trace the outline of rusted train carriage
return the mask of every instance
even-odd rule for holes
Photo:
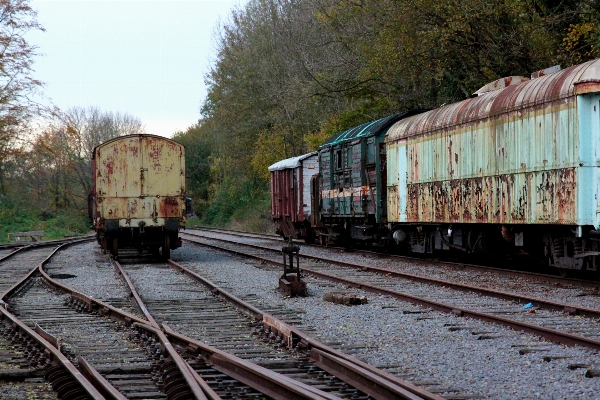
[[[312,206],[311,195],[311,180],[319,171],[316,151],[300,156],[291,158],[277,162],[269,167],[271,190],[271,218],[277,225],[277,233],[287,238],[302,238],[309,242],[314,241],[314,232],[311,228],[316,222],[315,210]]]
[[[171,140],[158,136],[142,134],[117,137],[94,148],[93,163],[93,186],[89,201],[90,212],[99,242],[104,250],[110,252],[117,258],[119,249],[126,248],[147,249],[157,254],[161,247],[164,258],[170,258],[170,250],[182,245],[177,232],[186,224],[185,209],[186,204],[185,187],[185,151],[183,146]]]
[[[322,242],[353,239],[365,242],[376,241],[387,235],[386,230],[386,174],[381,172],[386,169],[386,158],[384,140],[386,132],[395,122],[420,112],[420,110],[393,115],[352,128],[333,137],[319,147],[319,202],[315,207],[319,206],[320,216],[319,224],[316,228]]]
[[[478,96],[400,121],[390,128],[386,141],[387,157],[388,222],[397,242],[409,245],[413,251],[422,252],[452,248],[472,252],[487,252],[504,249],[546,258],[550,264],[562,269],[598,269],[600,249],[600,59],[533,79],[514,77],[496,82],[496,87],[507,86],[497,90],[479,90]]]

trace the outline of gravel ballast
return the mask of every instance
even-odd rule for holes
[[[426,310],[410,304],[360,291],[353,291],[368,298],[369,304],[351,307],[322,301],[323,293],[334,290],[346,290],[343,286],[307,278],[309,294],[307,298],[284,298],[276,288],[281,271],[257,268],[253,263],[202,247],[185,244],[183,248],[173,251],[172,258],[240,297],[260,294],[262,306],[286,306],[296,310],[302,316],[303,324],[316,330],[308,333],[325,342],[342,342],[346,347],[356,348],[356,356],[376,366],[394,367],[394,373],[414,382],[427,382],[484,398],[503,399],[528,398],[559,399],[574,398],[591,399],[598,398],[600,378],[585,378],[585,369],[569,370],[569,365],[580,363],[600,366],[600,358],[596,351],[580,348],[570,348],[546,342],[532,335],[513,331],[504,327]],[[565,357],[546,362],[543,357]],[[301,253],[309,252],[306,248],[302,248]]]

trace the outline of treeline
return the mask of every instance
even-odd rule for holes
[[[188,190],[202,219],[210,223],[226,223],[232,220],[251,221],[268,213],[268,165],[281,159],[312,151],[329,136],[360,123],[393,113],[416,108],[432,108],[467,98],[486,83],[505,76],[523,75],[558,64],[565,67],[600,57],[600,1],[518,0],[249,0],[246,5],[233,11],[227,21],[217,28],[215,60],[206,78],[209,90],[201,110],[201,118],[198,124],[176,135],[176,139],[187,146]]]
[[[130,115],[103,111],[95,107],[84,108],[76,107],[63,112],[54,109],[51,115],[45,115],[36,124],[30,123],[28,130],[22,130],[2,152],[0,163],[0,242],[5,241],[8,233],[12,231],[31,230],[46,230],[46,238],[72,234],[88,233],[91,225],[87,215],[87,197],[92,187],[92,172],[91,163],[94,147],[109,139],[126,134],[144,133],[144,129],[140,120]]]
[[[36,12],[31,8],[29,0],[0,0],[0,242],[6,241],[8,232],[28,230],[45,230],[47,238],[88,232],[91,226],[87,216],[87,196],[92,186],[91,165],[92,150],[97,145],[116,136],[145,132],[141,121],[131,115],[104,111],[94,107],[77,107],[62,111],[43,102],[42,83],[33,76],[33,62],[38,49],[26,41],[27,32],[44,29],[38,24]]]

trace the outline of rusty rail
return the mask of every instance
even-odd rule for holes
[[[158,327],[151,326],[148,321],[144,320],[125,312],[99,300],[87,296],[77,291],[50,278],[40,265],[40,273],[46,282],[50,286],[68,293],[74,298],[87,305],[90,312],[93,309],[99,309],[101,314],[108,316],[119,321],[152,331],[159,339],[162,346],[176,364],[179,371],[181,373],[193,394],[197,399],[208,400],[200,388],[195,378],[190,375],[187,365],[172,347],[164,335]]]
[[[77,356],[77,361],[79,368],[82,373],[96,388],[106,399],[117,400],[126,400],[128,399],[124,396],[117,390],[81,356]]]
[[[11,294],[17,291],[26,284],[29,279],[39,271],[43,271],[43,265],[49,261],[54,254],[60,249],[69,245],[74,244],[74,242],[60,244],[47,258],[32,269],[20,280],[0,295],[0,300],[5,307],[0,307],[2,315],[2,319],[8,319],[14,326],[18,326],[20,330],[32,338],[48,352],[58,365],[61,365],[67,372],[81,387],[86,392],[94,399],[105,399],[102,391],[97,389],[99,387],[109,392],[116,390],[107,381],[104,385],[96,380],[94,376],[86,377],[60,352],[60,343],[56,338],[45,331],[40,326],[36,324],[35,329],[31,329],[8,311],[4,300]],[[34,246],[27,246],[18,249],[10,254],[11,255]],[[91,239],[84,239],[75,241],[77,243]]]
[[[295,399],[339,399],[338,397],[330,395],[303,383],[289,378],[284,375],[277,373],[222,351],[178,333],[169,328],[166,324],[162,325],[165,334],[177,343],[191,351],[201,353],[210,363],[213,368],[234,378],[260,392],[272,398],[280,400]]]
[[[379,257],[387,257],[408,262],[426,267],[445,267],[462,270],[481,271],[489,271],[500,275],[513,277],[516,276],[533,279],[550,283],[570,284],[593,289],[598,287],[599,282],[595,281],[572,278],[568,278],[533,272],[529,271],[515,270],[460,262],[444,261],[435,260],[435,265],[432,265],[432,260],[411,256],[383,253],[372,250],[352,249],[352,253],[373,255]],[[195,228],[187,228],[187,232],[181,234],[218,240],[197,233],[191,233],[190,231],[200,232],[204,230],[210,232],[241,237],[257,238],[258,237],[267,240],[275,240],[279,241],[281,237],[277,235],[262,234],[236,231],[220,228],[197,227]],[[320,245],[305,243],[298,240],[304,247],[324,248]],[[327,249],[347,251],[345,247],[326,246]]]
[[[395,291],[335,276],[307,268],[301,268],[302,272],[334,282],[340,283],[374,293],[387,295],[405,301],[456,315],[469,317],[487,322],[497,323],[515,329],[538,335],[554,342],[571,346],[577,345],[600,350],[600,341],[573,334],[513,320],[481,312],[474,311]],[[593,309],[566,304],[562,304],[531,297],[513,295],[509,293],[490,290],[473,286],[473,291],[493,297],[496,292],[498,297],[512,300],[532,302],[537,306],[548,307],[549,309],[565,311],[571,314],[579,314],[594,317],[600,317],[600,310]],[[263,261],[273,265],[282,266],[281,262],[211,244],[197,243],[204,246]],[[361,269],[369,268],[373,271],[384,273],[393,272],[388,270],[312,256],[302,256],[311,259],[320,260],[342,266]],[[470,286],[456,283],[396,272],[400,276],[407,275],[416,277],[419,281],[433,284],[460,287],[465,290]],[[275,250],[245,243],[244,246],[270,251]],[[232,243],[227,240],[210,238],[214,240]]]
[[[381,393],[393,392],[395,397],[410,399],[442,399],[442,398],[401,379],[345,354],[335,350],[313,339],[303,332],[291,326],[271,315],[260,310],[229,293],[208,280],[190,270],[169,259],[168,264],[209,288],[212,293],[223,297],[232,302],[236,308],[243,311],[247,314],[254,316],[257,320],[261,320],[263,324],[280,333],[284,338],[289,347],[296,341],[302,340],[312,349],[317,349],[330,354],[354,366],[353,374],[357,373],[361,375],[360,380],[350,374],[344,374],[344,366],[340,365],[338,369],[342,375],[335,375],[353,386],[355,382],[367,394],[376,399],[389,399]]]
[[[339,400],[339,398],[326,393],[277,373],[214,348],[181,334],[176,333],[164,324],[163,329],[168,336],[176,339],[179,344],[195,351],[200,351],[213,368],[239,381],[272,398],[280,400],[304,399],[327,400]],[[156,324],[140,297],[135,287],[118,261],[112,261],[128,285],[130,291],[138,303],[138,307],[142,309],[147,318]],[[212,284],[211,289],[226,297],[231,301],[236,303],[236,308],[247,310],[251,308],[250,314],[254,316],[261,315],[261,311],[224,292]],[[203,388],[209,388],[216,398],[218,397],[201,377],[192,369],[193,373]],[[186,272],[185,267],[181,272]]]
[[[151,332],[158,337],[160,342],[176,365],[196,399],[201,400],[209,400],[209,398],[199,385],[196,377],[194,377],[195,371],[192,373],[188,367],[188,364],[184,361],[171,344],[163,332],[158,327],[151,326],[147,323],[143,323],[135,322],[134,326]],[[221,398],[217,396],[215,397],[210,397],[210,400],[216,400]]]
[[[525,296],[512,293],[449,281],[433,278],[372,266],[341,261],[328,258],[308,255],[305,254],[300,256],[306,259],[318,261],[349,268],[357,268],[363,270],[406,279],[416,282],[448,287],[459,291],[482,294],[488,296],[524,304],[533,303],[534,306],[550,310],[567,312],[573,315],[579,315],[591,318],[600,318],[600,310],[591,308],[568,304],[564,304],[544,299],[531,296]],[[260,257],[203,243],[197,243],[205,246],[227,251],[243,256],[257,258],[264,262],[268,260]],[[246,246],[257,249],[275,252],[279,252],[269,248],[251,244],[243,244]],[[207,238],[211,240],[222,241],[228,243],[236,243],[225,239]],[[312,274],[314,271],[307,268],[302,268],[303,271]],[[270,263],[279,266],[284,264],[269,260]]]
[[[1,262],[15,255],[20,252],[30,248],[33,247],[30,245],[27,245],[20,247],[13,251],[1,257],[0,258],[0,262]]]
[[[79,370],[56,348],[48,341],[31,329],[21,321],[4,308],[0,307],[0,314],[1,319],[10,321],[11,324],[16,327],[34,340],[45,349],[45,350],[57,364],[62,366],[78,385],[80,385],[82,389],[94,399],[101,400],[106,399],[95,387],[89,380],[85,378]],[[60,391],[60,387],[55,389]]]
[[[197,399],[209,399],[214,400],[219,398],[204,380],[193,371],[190,371],[189,365],[182,359],[169,342],[167,338],[160,329],[160,327],[146,307],[138,293],[133,283],[118,261],[113,260],[113,264],[119,273],[126,282],[130,292],[133,296],[138,307],[143,313],[148,321],[147,323],[135,323],[135,326],[152,331],[159,339],[165,348],[169,355],[174,361],[193,393]]]
[[[122,276],[126,283],[128,287],[130,292],[133,296],[136,304],[140,310],[144,315],[148,321],[150,325],[156,329],[160,329],[160,327],[154,319],[149,311],[143,302],[136,289],[134,285],[128,275],[123,269],[121,265],[118,261],[113,259],[112,261],[118,273]]]

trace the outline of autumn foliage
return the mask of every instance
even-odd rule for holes
[[[217,28],[215,61],[206,77],[209,93],[203,105],[201,123],[177,135],[178,140],[202,144],[206,166],[195,179],[203,190],[198,191],[193,181],[187,185],[206,221],[221,223],[257,215],[268,216],[267,166],[278,160],[311,151],[331,135],[366,121],[396,112],[417,108],[432,108],[467,98],[483,85],[504,76],[523,75],[558,64],[565,67],[600,56],[600,13],[596,2],[536,0],[249,0],[246,5],[233,11],[229,19]],[[259,204],[250,214],[238,211]],[[195,156],[188,151],[188,159]]]

